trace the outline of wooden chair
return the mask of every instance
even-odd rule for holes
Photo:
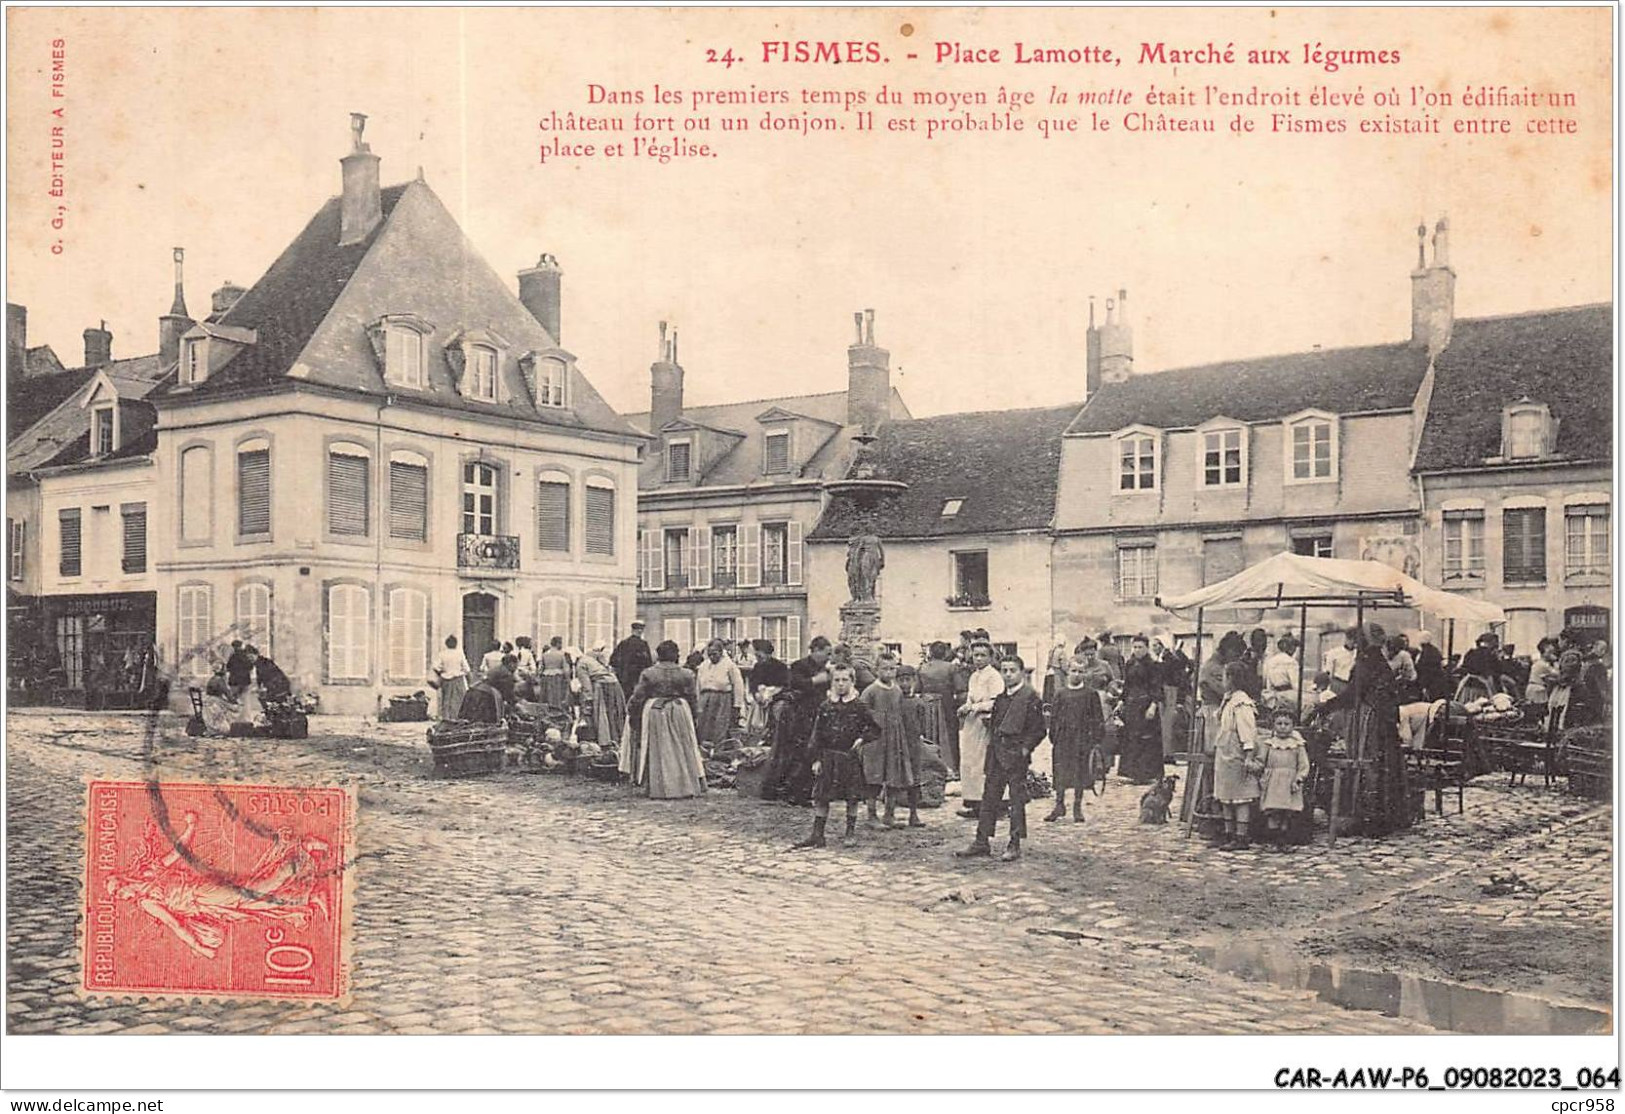
[[[1405,758],[1411,772],[1425,789],[1431,789],[1434,796],[1436,815],[1443,815],[1443,799],[1446,788],[1453,786],[1456,792],[1459,814],[1464,813],[1464,789],[1468,776],[1467,743],[1467,725],[1459,720],[1443,719],[1430,727],[1425,747],[1405,750]]]

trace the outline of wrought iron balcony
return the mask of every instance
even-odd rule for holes
[[[503,572],[519,570],[520,565],[520,540],[518,536],[509,536],[460,533],[457,537],[457,564],[459,569],[492,572]]]

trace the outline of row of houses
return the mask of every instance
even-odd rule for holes
[[[894,385],[873,310],[856,316],[844,391],[688,407],[676,331],[660,326],[647,412],[620,416],[598,394],[561,339],[561,267],[546,253],[511,286],[489,268],[423,179],[385,188],[357,116],[339,195],[327,201],[254,286],[221,285],[201,321],[188,313],[181,251],[155,354],[115,360],[106,327],[86,329],[84,366],[67,369],[48,347],[28,347],[26,310],[8,304],[8,599],[14,679],[46,661],[69,700],[131,691],[146,668],[205,676],[229,637],[256,642],[331,711],[371,712],[385,696],[421,688],[440,640],[455,633],[470,647],[524,632],[590,646],[619,637],[636,613],[659,638],[770,637],[791,657],[818,633],[834,637],[846,593],[845,546],[859,512],[824,488],[853,469],[860,434],[885,472],[909,485],[873,526],[885,541],[882,638],[905,652],[975,626],[1032,658],[1059,637],[1171,627],[1155,598],[1209,584],[1277,551],[1385,560],[1445,589],[1489,597],[1509,609],[1509,640],[1525,645],[1561,626],[1608,630],[1613,312],[1607,304],[1456,321],[1448,226],[1418,230],[1410,336],[1392,343],[1139,373],[1124,291],[1090,324],[1072,405],[915,418]],[[700,369],[712,381],[744,379],[733,369]],[[819,378],[820,358],[784,379]]]

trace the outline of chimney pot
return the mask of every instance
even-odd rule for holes
[[[360,113],[351,113],[352,151],[341,159],[342,179],[340,246],[346,246],[361,242],[381,220],[381,196],[379,170],[380,158],[370,152],[370,147],[362,139],[366,116]]]
[[[677,361],[676,329],[668,330],[668,322],[662,320],[659,324],[661,348],[660,357],[651,367],[650,432],[657,434],[666,425],[680,417],[683,410],[683,370]]]
[[[245,289],[227,280],[211,294],[211,311],[214,316],[218,316],[226,312],[246,293]]]
[[[184,248],[175,246],[173,253],[175,277],[173,302],[169,313],[159,318],[160,331],[159,352],[161,367],[178,362],[181,337],[194,326],[195,322],[189,315],[184,298],[183,278]]]
[[[889,418],[891,389],[889,352],[876,345],[874,335],[875,310],[871,309],[853,313],[858,335],[856,343],[849,347],[848,424],[860,427],[864,433],[873,434]]]
[[[1411,345],[1426,349],[1430,360],[1448,345],[1453,331],[1455,274],[1449,263],[1448,220],[1442,216],[1435,226],[1433,267],[1420,266],[1412,275],[1412,312]],[[1420,257],[1424,249],[1427,230],[1425,224],[1418,225]]]
[[[1086,394],[1091,395],[1105,385],[1125,381],[1132,372],[1132,330],[1126,320],[1126,288],[1119,287],[1116,298],[1106,298],[1106,313],[1104,325],[1097,328],[1094,324],[1091,304],[1091,324],[1087,334],[1086,363]]]
[[[542,253],[535,267],[519,272],[519,297],[521,302],[538,322],[543,326],[556,344],[562,344],[561,331],[561,294],[562,272],[557,260],[552,254]]]
[[[83,332],[84,352],[84,367],[100,367],[112,363],[111,349],[112,334],[106,329],[104,320],[99,327],[88,328]]]

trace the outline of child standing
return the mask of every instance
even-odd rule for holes
[[[1279,709],[1272,715],[1272,736],[1265,742],[1261,802],[1270,839],[1277,848],[1284,850],[1290,819],[1304,809],[1303,787],[1311,768],[1305,740],[1298,731],[1295,718],[1289,710]]]
[[[832,663],[829,668],[830,687],[828,697],[814,712],[808,742],[809,756],[812,760],[814,817],[813,828],[808,838],[793,846],[791,850],[826,847],[825,831],[832,801],[838,798],[846,800],[846,838],[854,838],[859,804],[865,795],[864,771],[860,756],[863,743],[879,739],[879,728],[869,708],[854,692],[854,673],[850,665]]]
[[[918,814],[923,755],[921,726],[917,706],[898,683],[899,663],[895,655],[888,651],[879,655],[876,669],[877,679],[863,691],[860,699],[870,710],[879,728],[878,739],[864,747],[862,762],[869,793],[870,818],[874,819],[875,797],[885,795],[884,828],[896,828],[895,812],[898,793],[905,795],[909,808],[908,827],[925,827]]]
[[[1087,762],[1091,751],[1102,743],[1104,730],[1102,706],[1097,685],[1092,682],[1089,663],[1076,656],[1067,663],[1064,685],[1054,693],[1049,730],[1052,752],[1052,769],[1056,800],[1053,810],[1043,819],[1053,821],[1064,818],[1066,790],[1073,790],[1073,820],[1081,824],[1083,792],[1090,782]]]

